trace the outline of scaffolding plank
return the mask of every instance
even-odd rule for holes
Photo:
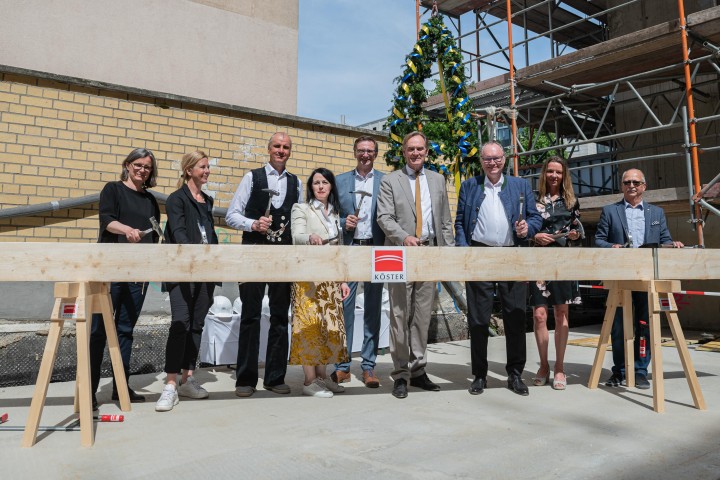
[[[497,1],[498,0],[437,0],[438,9],[441,13],[457,17],[473,10],[483,8]],[[433,4],[433,0],[422,0],[421,5],[427,8],[432,8]]]
[[[439,0],[437,3],[439,11],[444,14],[456,17],[477,9],[485,11],[490,15],[502,19],[507,19],[507,10],[505,1],[491,0]],[[526,8],[527,10],[524,15],[515,15],[512,20],[513,24],[522,27],[527,27],[529,31],[539,34],[547,32],[551,25],[548,14],[548,9],[546,5],[541,5],[535,8],[531,7],[541,4],[543,0],[525,0],[522,7],[516,3],[511,7],[513,14]],[[602,40],[603,28],[595,22],[585,21],[554,33],[554,39],[575,48],[583,48],[596,43]],[[581,4],[589,2],[585,0],[581,2],[576,1],[572,2],[561,2],[552,9],[552,25],[556,28],[561,25],[565,25],[582,18],[575,13],[565,8],[566,4],[574,8],[581,6],[577,10],[587,14],[593,14],[604,9],[590,3],[590,7]],[[432,7],[434,1],[422,0],[422,5],[428,8]]]

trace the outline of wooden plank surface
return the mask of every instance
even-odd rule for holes
[[[370,281],[372,247],[322,246],[193,245],[71,244],[67,243],[4,243],[5,256],[0,281],[218,281]],[[406,249],[408,281],[527,280],[652,280],[654,273],[651,249],[529,248],[493,248],[415,247]]]
[[[720,249],[658,249],[658,279],[693,280],[703,280],[716,279],[720,278]]]

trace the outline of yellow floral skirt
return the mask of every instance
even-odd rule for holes
[[[342,301],[341,283],[335,282],[323,282],[319,283],[305,282],[292,283],[292,337],[289,364],[294,365],[324,365],[348,361]]]

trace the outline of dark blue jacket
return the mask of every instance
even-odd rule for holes
[[[615,244],[625,245],[628,241],[627,234],[628,230],[624,199],[613,204],[603,207],[595,236],[595,243],[597,247],[610,248]],[[644,244],[671,244],[672,240],[667,226],[666,219],[663,209],[644,202],[645,225]]]
[[[535,197],[529,182],[525,179],[504,175],[504,182],[499,197],[503,205],[507,219],[513,232],[514,245],[524,244],[538,232],[542,225],[542,218],[536,208]],[[458,200],[458,206],[455,221],[455,246],[469,246],[476,223],[480,207],[485,198],[484,184],[486,175],[479,175],[462,182]],[[528,225],[528,236],[524,239],[520,239],[515,235],[514,224],[519,218],[520,193],[524,195],[524,218]]]

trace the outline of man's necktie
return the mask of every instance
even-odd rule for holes
[[[419,176],[419,171],[415,178],[415,196],[416,218],[416,226],[415,235],[419,240],[422,234],[422,220],[423,220],[421,200],[421,190]]]

